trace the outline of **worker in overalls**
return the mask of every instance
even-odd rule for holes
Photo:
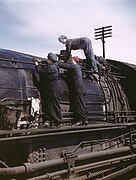
[[[80,49],[83,50],[87,60],[88,65],[90,70],[94,72],[98,72],[97,63],[94,56],[91,40],[86,37],[76,38],[72,39],[68,39],[66,36],[62,35],[57,39],[63,44],[65,44],[66,48],[65,60],[66,62],[69,58],[71,54],[71,50],[76,50]]]
[[[77,57],[73,57],[69,58],[68,63],[62,62],[59,63],[60,68],[63,68],[67,70],[66,72],[65,70],[65,77],[66,81],[69,91],[69,98],[71,110],[73,111],[73,116],[72,125],[79,126],[83,125],[87,125],[88,123],[87,119],[86,118],[86,107],[84,98],[86,93],[83,81],[81,68],[79,64],[80,59],[76,56]]]
[[[46,65],[42,67],[37,65],[36,68],[37,72],[39,73],[40,79],[40,90],[42,95],[43,103],[44,108],[43,109],[46,118],[45,118],[44,122],[43,127],[49,127],[53,125],[57,126],[57,127],[61,126],[62,122],[61,109],[60,104],[60,100],[62,93],[62,89],[60,79],[58,62],[57,57],[57,55],[51,52],[50,52],[47,57],[47,60]]]

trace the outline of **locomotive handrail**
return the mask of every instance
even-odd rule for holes
[[[20,140],[18,141],[22,140],[35,138],[39,138],[51,136],[55,136],[62,135],[71,134],[85,133],[92,131],[94,132],[99,131],[114,130],[118,129],[117,130],[121,128],[122,129],[126,129],[126,125],[125,124],[121,124],[120,126],[117,124],[103,124],[95,125],[95,124],[91,126],[81,127],[68,127],[53,129],[55,128],[49,129],[30,129],[24,129],[16,130],[18,129],[8,130],[4,130],[0,131],[0,144],[3,143],[10,142],[8,141]],[[13,136],[10,135],[12,134]],[[8,135],[10,136],[7,136]]]
[[[34,57],[33,56],[31,60],[34,61],[32,62],[20,61],[15,59],[11,59],[3,58],[0,57],[0,60],[3,61],[10,62],[8,61],[12,62],[17,63],[29,64],[36,65],[33,63],[36,61]],[[42,60],[46,58],[38,58]]]
[[[88,105],[99,105],[97,104],[103,105],[105,103],[103,102],[85,102],[87,106]]]
[[[68,157],[74,154],[79,148],[83,148],[85,146],[90,146],[91,148],[89,149],[92,149],[94,145],[99,144],[102,146],[102,144],[110,143],[114,141],[120,140],[121,139],[125,139],[126,136],[130,135],[130,132],[123,134],[119,136],[115,137],[111,139],[102,139],[98,141],[94,140],[90,141],[83,141],[79,143],[73,151],[67,152],[66,153],[67,157]],[[112,149],[111,148],[111,147],[115,147],[117,145],[115,144],[111,146],[110,145],[110,149],[109,147],[102,150]],[[136,131],[136,130],[135,130],[131,132],[132,136],[133,136],[133,135]],[[120,143],[121,145],[121,142]]]
[[[103,87],[101,83],[101,76],[99,76],[99,83],[102,90],[104,96],[104,100],[105,110],[106,122],[108,122],[108,110],[106,101],[106,97]],[[107,86],[106,88],[108,88]]]
[[[126,78],[122,76],[118,76],[121,74],[119,73],[115,73],[107,72],[109,73],[103,72],[105,73],[101,72],[103,73],[99,72],[93,72],[89,70],[86,70],[82,69],[83,72],[86,72],[92,74],[98,74],[99,76],[103,76],[108,75],[109,76],[113,76],[117,78],[121,78],[119,79],[124,78]],[[16,59],[1,58],[0,56],[0,60],[3,61],[7,62],[16,63],[28,64],[35,65],[34,63],[35,63],[37,57],[32,57],[32,59],[31,59],[33,62],[20,61]],[[45,58],[40,58],[42,57],[38,58],[40,57],[37,58],[41,60],[41,61],[47,59]],[[4,67],[2,66],[0,66],[0,67]],[[18,68],[21,69],[23,68]]]
[[[23,99],[15,99],[9,98],[5,98],[1,100],[0,101],[0,106],[13,105],[15,105],[14,102],[17,104],[16,102],[18,102],[19,105],[23,105],[29,103],[30,101],[31,100]],[[7,104],[1,104],[4,103],[7,102]],[[6,101],[10,101],[10,103],[8,102]],[[22,104],[20,103],[23,102]]]
[[[100,76],[106,76],[104,75],[113,76],[117,78],[121,78],[119,79],[124,78],[122,79],[126,78],[123,76],[122,77],[120,73],[115,73],[111,72],[113,73],[110,72],[106,73],[105,71],[104,73],[98,72],[93,72],[89,70],[82,69],[82,71],[87,73],[94,74],[98,74]]]

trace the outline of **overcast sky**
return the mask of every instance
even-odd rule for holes
[[[48,52],[52,52],[59,53],[60,49],[65,49],[64,45],[59,42],[58,38],[61,34],[65,35],[69,38],[87,37],[92,40],[93,49],[95,54],[102,56],[102,44],[101,40],[95,40],[94,35],[94,29],[99,28],[105,26],[112,25],[113,36],[106,39],[106,45],[105,43],[106,53],[106,58],[127,62],[131,63],[136,64],[136,0],[0,0],[0,48],[13,50],[43,57],[47,56]],[[73,54],[78,56],[84,57],[82,51],[74,51]]]

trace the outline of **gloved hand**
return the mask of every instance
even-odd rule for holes
[[[38,63],[39,62],[35,61],[35,65],[38,65]]]
[[[34,60],[35,65],[37,65],[42,61],[40,59],[36,58]]]

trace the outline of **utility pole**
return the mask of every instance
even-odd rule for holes
[[[97,40],[101,39],[102,43],[103,54],[103,58],[105,58],[105,38],[112,37],[112,31],[111,33],[112,29],[112,26],[110,25],[111,26],[107,26],[100,28],[94,29],[95,31],[95,40]]]

